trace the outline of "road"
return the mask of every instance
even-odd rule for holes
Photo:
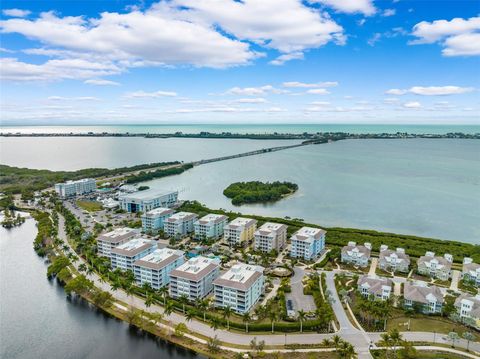
[[[275,345],[279,346],[287,344],[319,344],[324,338],[331,338],[334,334],[305,333],[289,334],[261,334],[257,335],[228,331],[224,329],[213,330],[208,324],[195,319],[187,323],[185,317],[178,313],[173,313],[165,318],[173,325],[180,323],[186,323],[190,331],[209,337],[216,337],[223,342],[235,345],[240,345],[249,346],[252,339],[256,337],[258,341],[264,340],[266,345],[270,346]],[[334,301],[332,305],[334,311],[340,324],[340,330],[337,334],[354,346],[358,354],[359,359],[371,358],[368,348],[371,341],[378,341],[381,333],[365,333],[355,328],[350,322],[340,302],[334,283],[334,276],[337,270],[329,272],[326,272],[326,283]],[[95,272],[87,277],[94,282],[95,286],[103,290],[111,293],[115,299],[147,312],[159,312],[163,313],[163,307],[156,305],[146,307],[143,299],[135,296],[129,296],[122,290],[112,291],[110,285],[99,278]],[[407,340],[416,341],[433,341],[433,333],[426,333],[409,332],[402,333]],[[69,246],[64,227],[64,220],[63,216],[59,215],[59,229],[58,234],[60,239],[64,240]],[[476,351],[480,352],[480,342],[470,343],[470,348]],[[466,341],[462,340],[457,343],[457,346],[466,348]],[[74,265],[77,269],[80,264],[84,262],[81,257]],[[436,342],[441,343],[441,335],[437,334]]]

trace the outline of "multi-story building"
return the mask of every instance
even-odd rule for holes
[[[480,264],[473,263],[473,262],[472,258],[465,257],[463,262],[463,266],[462,273],[463,280],[474,283],[476,286],[480,286]]]
[[[390,298],[392,290],[393,281],[390,279],[382,277],[364,275],[359,278],[357,282],[358,289],[363,296],[367,298],[371,298],[372,297],[377,300],[386,300]]]
[[[120,245],[121,246],[116,247],[111,250],[111,265],[113,269],[119,268],[119,269],[124,271],[129,270],[133,270],[133,265],[135,261],[153,252],[157,247],[156,241],[143,238],[134,238],[127,242]]]
[[[184,263],[184,252],[180,250],[176,250],[168,248],[163,248],[159,249],[157,248],[151,253],[136,260],[133,265],[134,274],[136,282],[140,285],[147,283],[154,289],[156,290],[168,284],[169,282],[169,274],[176,268]]]
[[[264,268],[260,266],[250,265],[242,263],[238,263],[233,266],[226,272],[213,281],[214,289],[215,307],[229,307],[236,312],[240,314],[248,312],[259,300],[264,291],[264,276],[263,274]]]
[[[224,237],[227,242],[232,246],[241,246],[246,243],[254,239],[254,236],[257,225],[257,221],[254,219],[238,217],[232,221],[224,227]]]
[[[227,223],[228,219],[225,215],[209,214],[197,220],[194,224],[195,239],[218,239],[222,237],[224,233],[224,228]]]
[[[367,242],[362,245],[357,245],[356,242],[350,241],[347,246],[342,247],[341,254],[341,262],[344,263],[350,264],[361,267],[367,267],[370,259],[371,253],[371,244]]]
[[[325,246],[325,237],[326,231],[320,228],[302,227],[291,237],[291,245],[290,256],[296,258],[302,258],[306,260],[311,260],[316,258],[321,252]]]
[[[404,248],[397,248],[396,251],[389,250],[387,245],[382,245],[380,249],[379,262],[378,264],[380,268],[386,271],[395,272],[408,272],[410,264],[410,257],[406,254]]]
[[[203,298],[212,292],[213,288],[213,280],[218,277],[220,270],[220,260],[217,258],[208,258],[201,256],[193,257],[170,273],[170,284],[169,288],[170,296],[174,298],[185,296],[191,301]]]
[[[166,219],[170,217],[174,214],[174,210],[169,208],[160,207],[151,210],[142,214],[142,227],[145,232],[150,231],[154,232],[160,230],[164,230],[164,223]]]
[[[118,228],[114,230],[104,234],[100,235],[97,239],[97,247],[98,255],[103,256],[110,257],[112,249],[122,244],[127,242],[137,236],[139,231],[135,229],[126,227],[122,228]]]
[[[265,222],[259,229],[255,231],[254,236],[254,246],[255,250],[259,251],[268,252],[275,250],[279,251],[285,246],[287,233],[287,226],[283,224],[274,223],[270,222]]]
[[[429,286],[423,282],[414,283],[407,281],[404,285],[404,307],[413,309],[417,306],[422,313],[427,314],[434,314],[441,313],[444,300],[441,290],[436,286]]]
[[[451,274],[451,269],[453,258],[451,254],[445,254],[444,257],[436,256],[434,252],[427,251],[425,256],[420,257],[417,261],[417,270],[419,274],[446,281],[450,278]]]
[[[178,191],[170,191],[151,189],[150,190],[140,191],[119,196],[120,207],[125,211],[134,213],[139,212],[147,212],[153,209],[161,207],[165,207],[169,208],[175,205],[178,201]]]
[[[458,313],[464,322],[471,325],[476,328],[480,330],[480,293],[475,296],[468,294],[464,293],[457,297],[454,304],[456,308]]]
[[[89,178],[82,179],[73,181],[68,181],[64,183],[59,183],[55,184],[55,190],[60,197],[65,198],[71,197],[78,196],[90,193],[95,192],[97,188],[95,179]]]
[[[194,231],[194,223],[198,217],[196,214],[188,212],[178,212],[167,218],[164,222],[164,233],[171,237],[179,237],[184,236]]]

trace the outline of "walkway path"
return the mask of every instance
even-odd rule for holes
[[[206,323],[195,319],[187,323],[183,315],[175,312],[165,318],[175,325],[182,322],[187,324],[188,327],[192,332],[209,337],[217,336],[220,341],[231,344],[249,346],[251,340],[256,337],[258,341],[264,340],[266,345],[271,346],[282,346],[286,344],[319,344],[324,338],[330,338],[335,334],[302,333],[288,334],[262,334],[256,335],[237,332],[233,332],[221,329],[215,331]],[[325,272],[327,288],[329,289],[334,300],[332,306],[335,313],[340,324],[340,329],[337,334],[354,346],[358,354],[358,359],[371,358],[368,348],[371,341],[378,341],[380,337],[380,333],[364,333],[354,327],[350,322],[340,302],[334,283],[334,276],[337,271]],[[154,305],[146,307],[143,299],[135,296],[129,296],[122,290],[112,291],[110,285],[101,279],[95,272],[87,277],[94,282],[95,286],[103,290],[111,293],[115,299],[147,312],[159,312],[163,313],[163,308],[158,305]],[[433,333],[409,332],[401,333],[407,340],[433,342]],[[64,220],[63,216],[59,215],[59,237],[66,242],[69,246],[64,228]],[[471,342],[470,349],[480,352],[480,343],[476,342]],[[439,333],[436,337],[436,343],[444,343],[445,341]],[[466,348],[466,341],[462,339],[455,345]],[[74,265],[77,269],[80,264],[84,262],[81,257]]]
[[[458,291],[458,284],[461,276],[461,272],[457,270],[453,270],[452,273],[452,279],[450,287],[450,290],[457,291]]]
[[[370,276],[375,276],[376,272],[376,268],[378,263],[378,258],[372,258],[371,261],[371,265],[368,274]]]

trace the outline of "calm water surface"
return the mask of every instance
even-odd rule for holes
[[[48,281],[46,277],[46,266],[41,258],[35,254],[32,244],[37,231],[34,220],[29,219],[21,227],[10,230],[0,227],[0,355],[1,359],[82,359],[113,358],[117,359],[144,358],[171,358],[175,359],[202,358],[190,352],[151,337],[140,334],[121,321],[108,317],[82,301],[71,301],[67,300],[63,289],[53,281]]]

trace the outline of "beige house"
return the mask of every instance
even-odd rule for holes
[[[344,246],[341,251],[341,259],[342,263],[350,264],[361,267],[367,267],[370,259],[371,251],[371,244],[367,242],[362,245],[357,245],[356,242],[350,241],[347,246]]]
[[[406,254],[404,248],[398,248],[394,251],[395,250],[389,250],[387,245],[382,245],[380,249],[379,262],[378,264],[380,268],[386,271],[393,272],[408,272],[410,264],[410,257]]]
[[[285,246],[287,234],[287,226],[283,224],[274,223],[270,222],[266,222],[255,232],[254,237],[254,246],[255,250],[265,252],[269,252],[273,250],[279,251]]]
[[[445,254],[444,257],[436,256],[434,252],[427,251],[425,256],[420,257],[417,261],[417,270],[419,274],[446,281],[451,277],[451,269],[453,258],[451,254]]]
[[[363,296],[367,298],[371,298],[372,296],[376,299],[381,300],[386,300],[390,298],[392,290],[393,283],[391,279],[382,277],[364,275],[359,278],[357,283],[358,289]]]
[[[240,246],[254,239],[254,235],[257,227],[257,221],[254,219],[238,217],[229,223],[224,227],[224,238],[230,245],[235,246]]]
[[[429,286],[423,282],[412,283],[407,281],[404,285],[404,307],[413,309],[417,306],[423,314],[437,314],[442,312],[443,303],[444,301],[442,291],[436,286]]]

